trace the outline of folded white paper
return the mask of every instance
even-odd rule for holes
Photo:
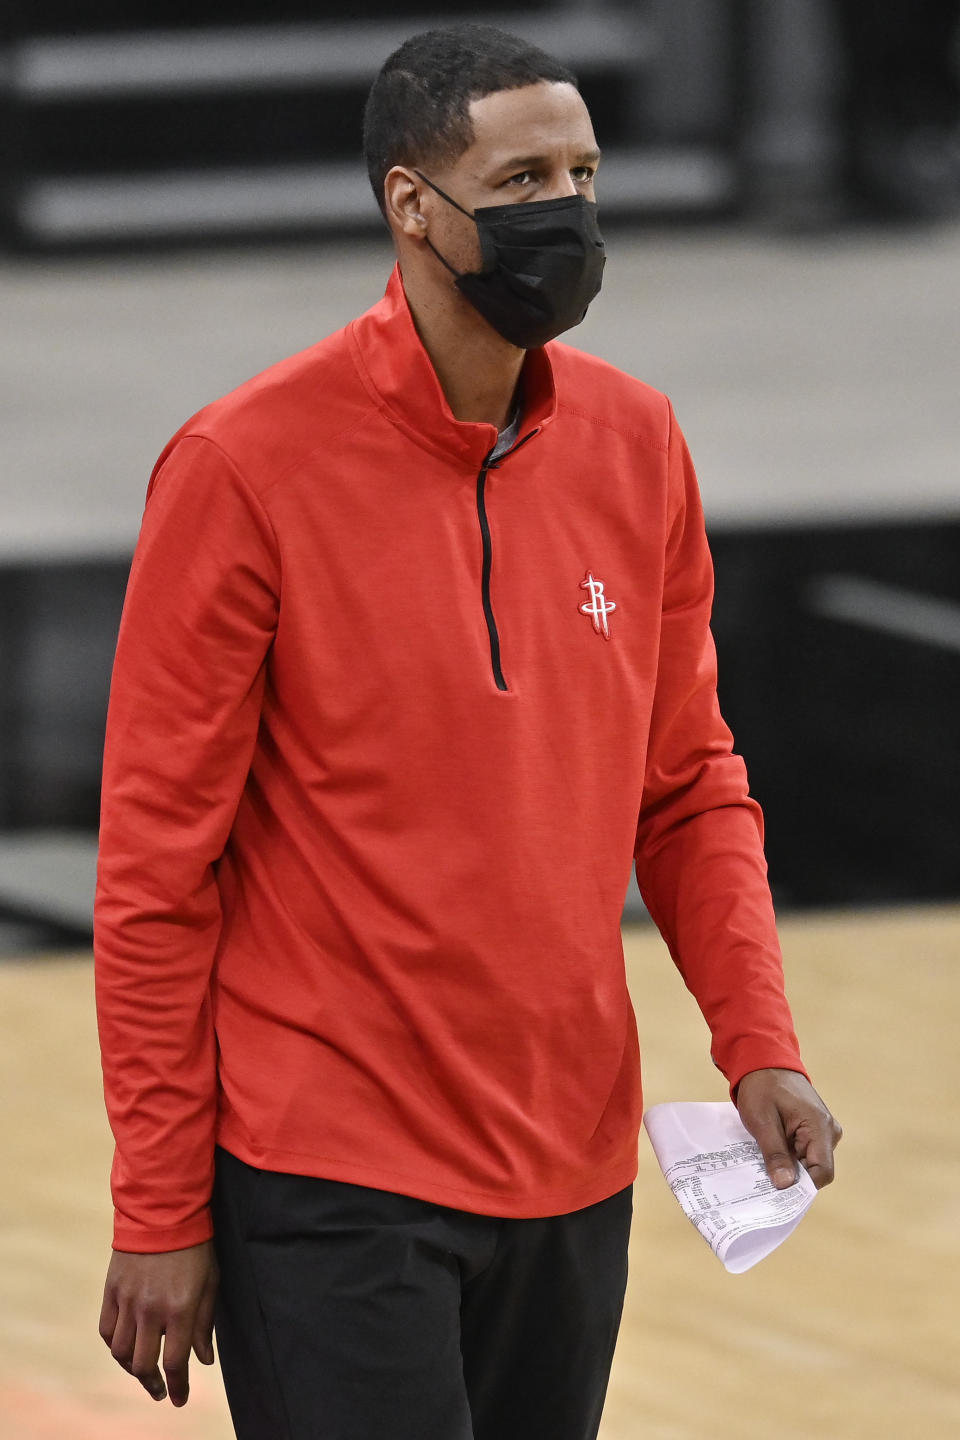
[[[732,1102],[670,1102],[652,1106],[643,1119],[661,1170],[681,1207],[730,1273],[743,1273],[779,1246],[794,1230],[818,1191],[803,1166],[798,1164],[798,1181],[788,1189],[776,1190],[767,1176],[760,1149],[741,1121]]]

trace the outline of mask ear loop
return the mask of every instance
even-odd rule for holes
[[[420,178],[444,200],[469,218],[474,219],[474,215],[466,210],[450,196],[420,171],[414,168],[414,173]]]
[[[414,169],[415,174],[448,203],[473,221],[475,217],[433,182],[418,169]],[[436,257],[455,278],[459,280],[462,272],[457,271],[434,246],[426,234],[424,238],[428,246]]]
[[[460,280],[462,272],[458,272],[445,258],[436,248],[426,235],[424,237],[426,243],[436,257],[444,266],[455,279]]]

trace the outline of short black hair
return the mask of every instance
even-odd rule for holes
[[[413,36],[389,56],[375,79],[366,102],[363,134],[364,156],[370,181],[380,209],[385,212],[384,183],[388,171],[397,164],[425,168],[453,163],[474,140],[469,113],[470,102],[490,94],[543,82],[578,84],[577,78],[568,68],[532,44],[490,25],[470,23],[434,29]]]

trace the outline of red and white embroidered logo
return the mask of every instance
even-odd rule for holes
[[[591,617],[595,631],[606,639],[610,639],[607,616],[617,608],[616,603],[607,599],[604,593],[604,582],[597,580],[589,570],[584,580],[580,582],[580,588],[587,590],[589,598],[579,605],[579,609],[581,613]]]

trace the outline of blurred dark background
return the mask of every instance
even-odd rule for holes
[[[602,215],[639,297],[627,316],[602,311],[583,328],[583,342],[682,399],[701,472],[717,570],[716,624],[723,703],[767,814],[771,875],[780,905],[807,906],[953,898],[959,893],[960,487],[956,326],[924,323],[897,284],[938,287],[922,314],[959,316],[960,124],[957,3],[835,0],[648,0],[526,4],[488,14],[455,2],[436,12],[400,4],[166,0],[8,3],[0,16],[0,260],[3,479],[0,539],[0,917],[12,948],[87,934],[103,725],[112,650],[150,456],[191,409],[327,329],[266,328],[248,363],[221,330],[237,322],[216,276],[256,275],[265,314],[288,272],[287,313],[308,260],[317,278],[358,254],[379,284],[388,263],[358,150],[363,99],[379,63],[415,28],[478,17],[528,35],[577,70],[604,150]],[[137,290],[189,272],[206,307],[190,344],[228,360],[206,373],[209,392],[138,392],[144,446],[124,479],[104,431],[77,429],[85,405],[125,408],[121,372],[176,338],[162,298],[122,359],[114,327],[127,276]],[[772,295],[809,270],[822,274],[823,316],[863,285],[845,338],[843,415],[825,405],[815,357],[803,373],[790,358],[810,319],[802,301],[765,322],[754,275],[780,265]],[[750,453],[750,414],[788,398],[814,438],[808,473],[797,433],[789,433],[793,503],[768,502],[762,468]],[[899,404],[896,359],[910,352],[936,381],[928,415],[908,397],[930,392],[915,365],[903,372],[903,456],[915,455],[911,427],[924,434],[916,467],[870,446],[879,393],[871,367],[882,354],[885,411]],[[726,383],[722,357],[709,363],[710,305],[732,285],[719,331],[745,352]],[[674,281],[667,299],[642,288],[654,256],[668,278],[675,254],[701,257],[693,286]],[[744,502],[735,445],[711,431],[712,403],[743,415]],[[835,475],[822,473],[832,426],[862,474],[837,457]],[[711,278],[711,266],[732,247],[749,261]],[[657,348],[642,331],[658,315],[666,340]],[[824,363],[836,343],[824,322]]]

